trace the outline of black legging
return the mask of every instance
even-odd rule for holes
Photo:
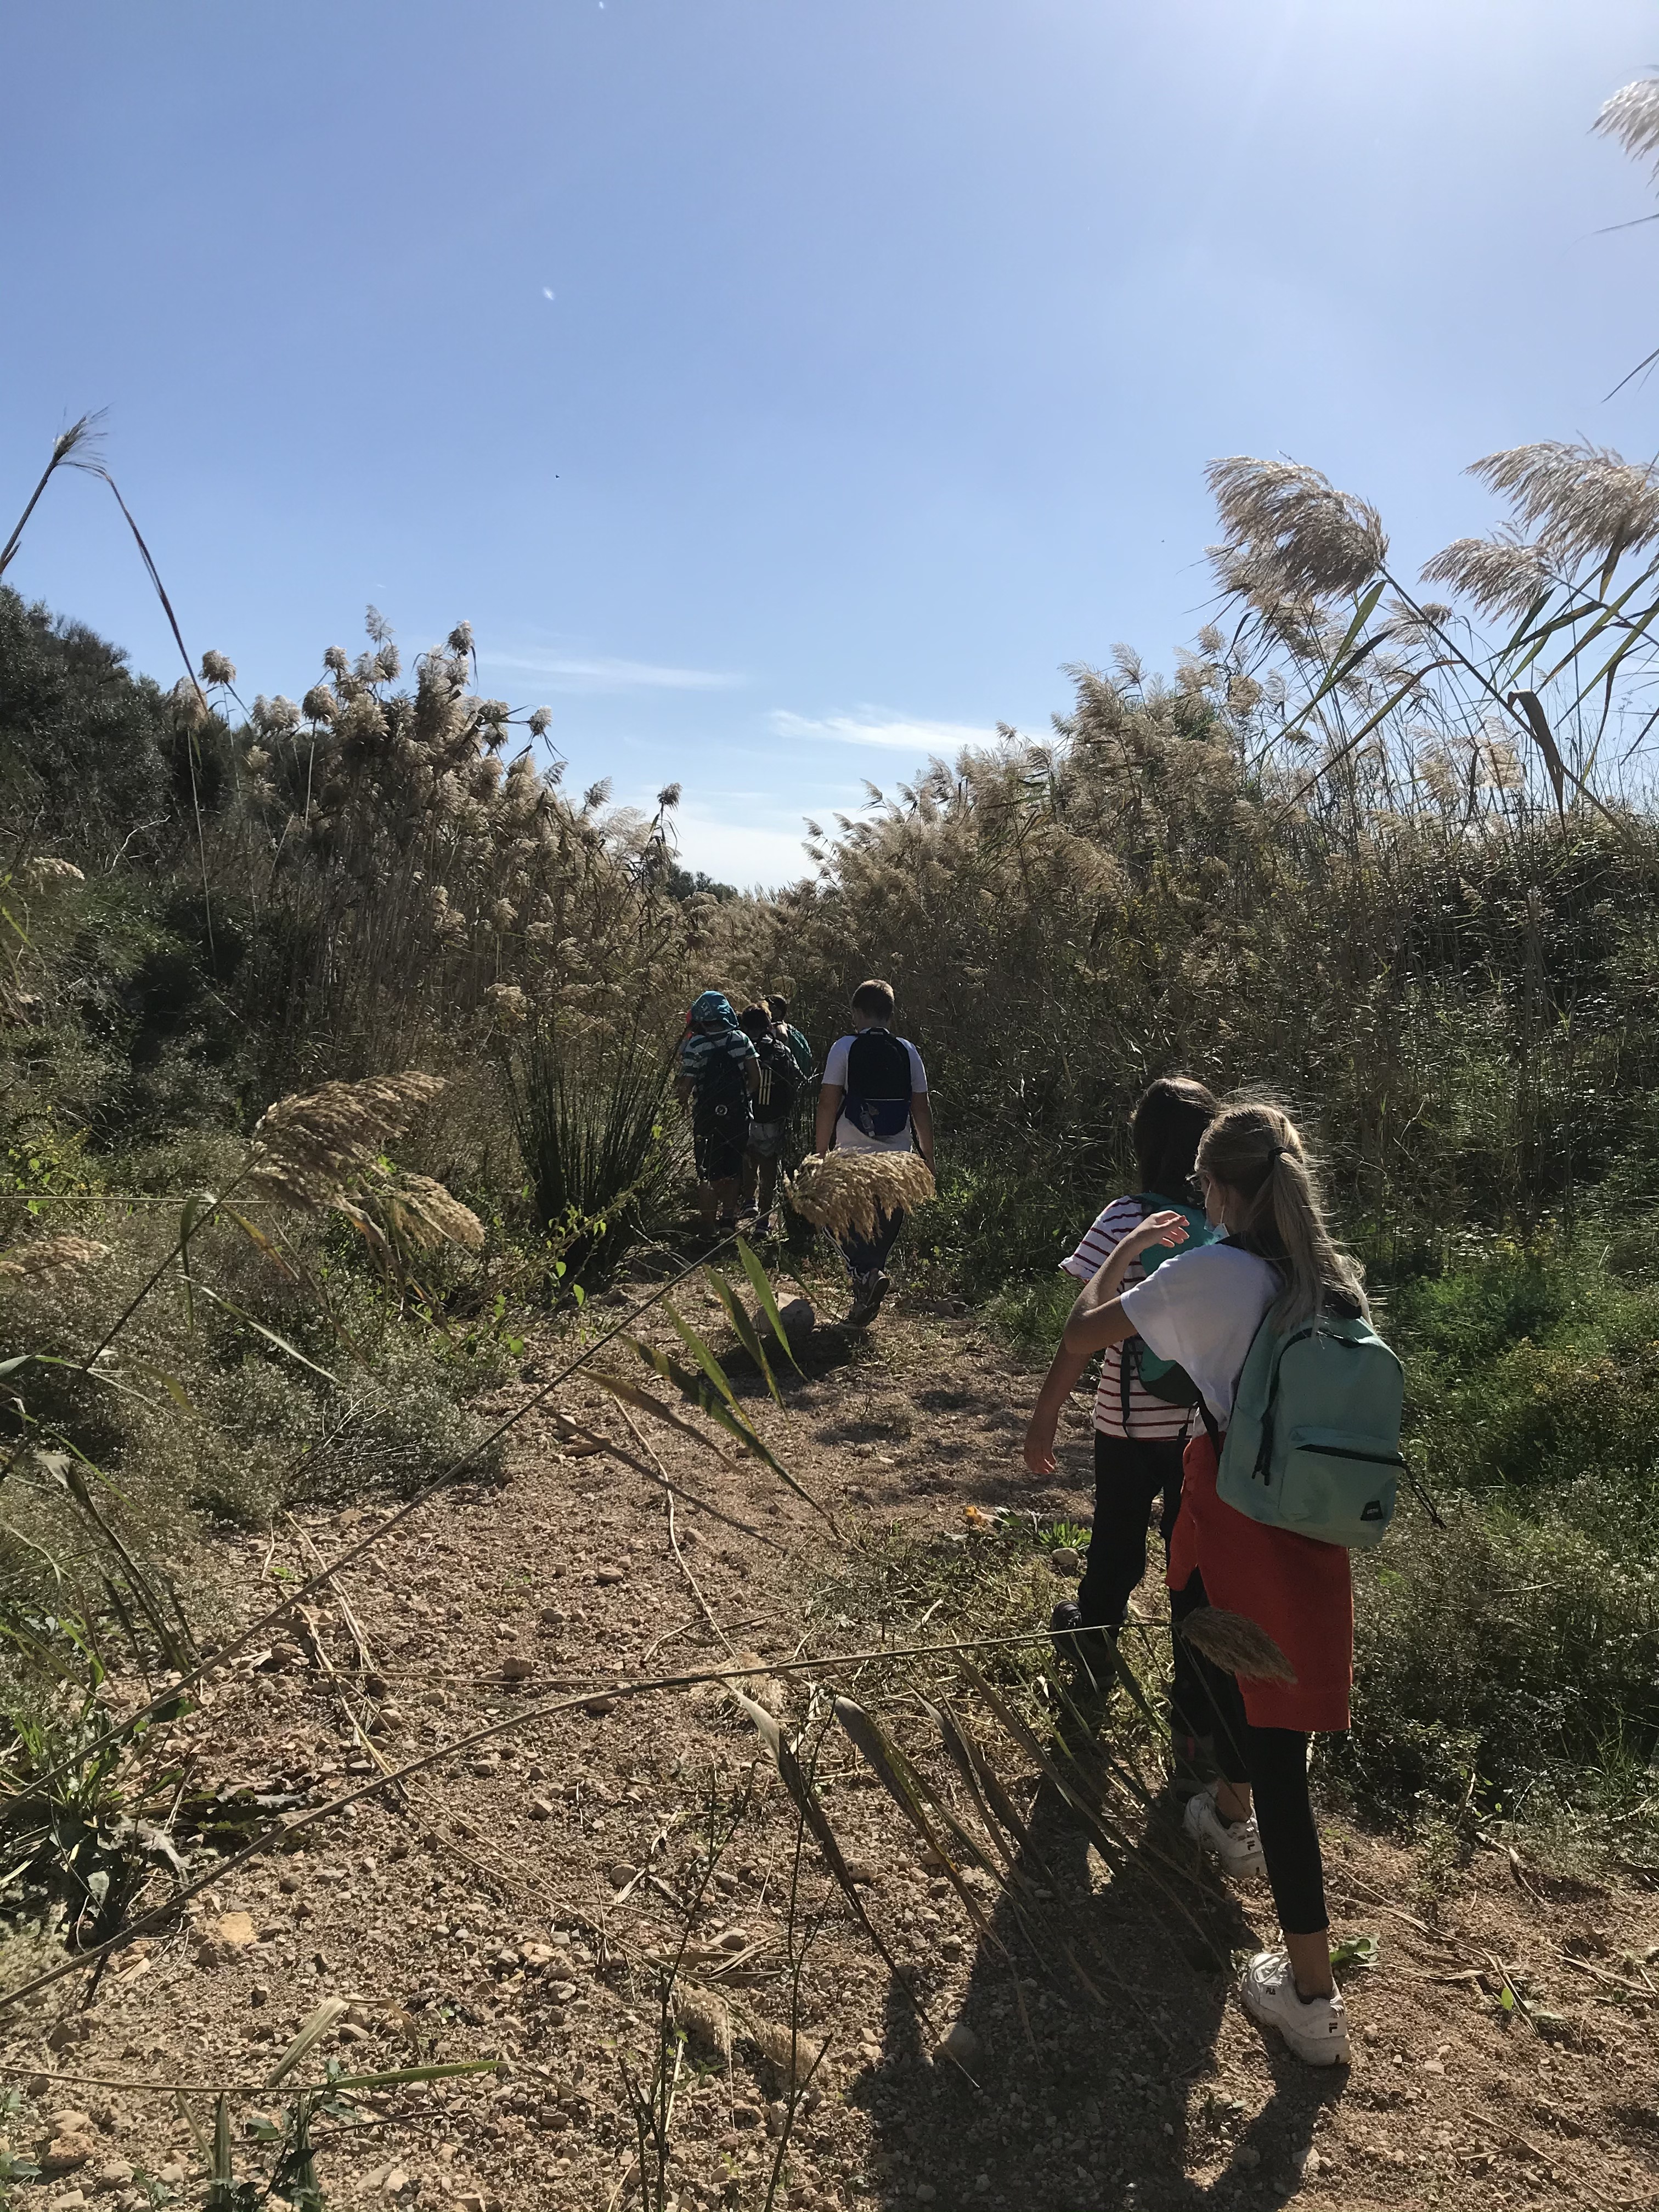
[[[1129,1598],[1146,1574],[1147,1558],[1146,1534],[1152,1505],[1162,1496],[1159,1527],[1166,1563],[1182,1495],[1183,1443],[1180,1440],[1123,1437],[1097,1430],[1094,1439],[1095,1501],[1086,1568],[1077,1595],[1083,1627],[1116,1633],[1125,1622]],[[1170,1696],[1172,1734],[1177,1737],[1208,1735],[1212,1724],[1195,1672],[1196,1655],[1180,1636],[1174,1637],[1174,1680]]]
[[[1286,1729],[1258,1727],[1249,1723],[1237,1678],[1200,1658],[1197,1669],[1213,1707],[1215,1755],[1224,1779],[1234,1785],[1249,1784],[1272,1893],[1282,1929],[1290,1935],[1318,1934],[1328,1928],[1320,1844],[1311,1806],[1308,1777],[1308,1733]],[[1202,1585],[1195,1574],[1180,1598],[1202,1601]]]

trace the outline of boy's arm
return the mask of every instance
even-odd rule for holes
[[[824,1083],[820,1090],[817,1106],[814,1150],[820,1154],[826,1154],[831,1149],[845,1092],[843,1086]]]
[[[934,1170],[934,1132],[928,1093],[913,1092],[910,1102],[911,1117],[915,1128],[918,1148],[931,1173]]]

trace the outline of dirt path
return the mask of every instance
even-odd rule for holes
[[[319,2120],[319,2172],[331,2203],[458,2201],[469,2212],[621,2205],[636,2146],[617,2054],[648,2069],[658,2015],[655,1964],[691,1939],[682,1975],[706,1993],[678,2087],[669,2197],[682,2207],[762,2205],[776,2154],[778,2045],[796,1986],[802,2032],[830,2050],[797,2118],[777,2202],[793,2207],[1178,2208],[1200,2205],[1658,2204],[1653,1895],[1532,1878],[1493,1850],[1449,1873],[1337,1818],[1328,1829],[1338,1935],[1376,1934],[1378,1961],[1349,1984],[1359,2054],[1352,2070],[1322,2077],[1267,2044],[1229,1995],[1227,1954],[1271,1932],[1261,1891],[1235,1892],[1192,1863],[1167,1792],[1142,1817],[1113,1876],[1081,1822],[1005,1736],[997,1758],[1029,1828],[1023,1871],[1050,1938],[1028,1942],[1006,1888],[971,1877],[972,1918],[838,1729],[826,1734],[817,1779],[868,1911],[932,2023],[925,2027],[824,1871],[757,1739],[718,1686],[611,1700],[541,1720],[311,1833],[307,1849],[257,1863],[201,1898],[174,1935],[115,1961],[95,1990],[65,1983],[9,2035],[3,2055],[26,2098],[9,2130],[14,2147],[58,2145],[56,2175],[16,2190],[20,2204],[201,2203],[203,2160],[167,2084],[259,2086],[302,2019],[331,1994],[350,2005],[319,2051],[362,2071],[491,2055],[498,2074],[370,2095],[366,2120]],[[563,1411],[758,1532],[745,1535],[682,1504],[671,1532],[660,1489],[537,1413],[517,1428],[507,1483],[443,1496],[371,1554],[307,1626],[241,1667],[185,1729],[195,1790],[221,1793],[224,1822],[254,1819],[248,1794],[299,1805],[554,1691],[758,1656],[769,1663],[962,1632],[926,1578],[957,1571],[969,1504],[1087,1514],[1085,1413],[1064,1445],[1069,1486],[1035,1497],[1017,1470],[1016,1442],[1033,1384],[963,1321],[900,1312],[862,1343],[820,1329],[777,1410],[756,1388],[748,1401],[780,1462],[835,1510],[846,1543],[755,1461],[729,1467],[661,1425],[635,1437],[602,1391],[573,1387]],[[376,1506],[220,1547],[216,1566],[246,1619],[270,1602],[273,1571],[302,1576],[385,1510]],[[916,1708],[877,1667],[822,1671],[915,1733]],[[702,1843],[750,1795],[691,1920]],[[1034,1627],[1054,1585],[1037,1559],[1014,1576]],[[799,1722],[811,1686],[796,1674],[759,1693]],[[235,2113],[280,2115],[284,2093],[260,2088]],[[966,2071],[938,2054],[936,2035],[958,2022]],[[1506,1972],[1522,2011],[1499,2008]]]

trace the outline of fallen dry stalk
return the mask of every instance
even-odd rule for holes
[[[258,1637],[286,1620],[295,1607],[328,1584],[331,1577],[356,1562],[452,1483],[489,1447],[560,1388],[608,1342],[623,1333],[631,1322],[736,1238],[735,1232],[672,1278],[601,1334],[568,1364],[472,1445],[408,1503],[289,1594],[279,1604],[183,1674],[159,1695],[44,1774],[33,1778],[24,1796],[36,1794],[131,1731],[137,1723],[176,1701],[204,1677],[249,1647]],[[2,1480],[11,1462],[0,1468]]]
[[[301,1832],[481,1744],[544,1719],[582,1708],[599,1697],[616,1699],[717,1683],[730,1689],[732,1678],[817,1670],[902,1658],[942,1656],[1054,1641],[1055,1631],[1045,1629],[933,1645],[886,1647],[751,1666],[734,1665],[629,1681],[596,1682],[574,1694],[542,1701],[452,1741],[388,1772],[374,1776],[327,1803],[278,1822],[230,1858],[220,1860],[163,1903],[100,1944],[78,1954],[0,1996],[0,2014],[83,1968],[91,1967],[169,1923],[186,1900]]]

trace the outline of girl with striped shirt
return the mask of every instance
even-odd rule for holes
[[[1087,1567],[1076,1599],[1054,1608],[1054,1629],[1094,1631],[1115,1639],[1125,1619],[1130,1595],[1146,1574],[1147,1528],[1152,1507],[1162,1498],[1160,1524],[1166,1557],[1181,1501],[1182,1451],[1193,1411],[1149,1392],[1139,1379],[1132,1347],[1115,1342],[1103,1352],[1094,1410],[1095,1508]],[[1160,1206],[1188,1204],[1199,1141],[1220,1108],[1207,1087],[1190,1079],[1166,1076],[1152,1084],[1133,1109],[1130,1127],[1143,1194],[1117,1198],[1102,1212],[1061,1268],[1087,1284],[1123,1237]],[[1046,1479],[1057,1472],[1054,1447],[1060,1415],[1088,1364],[1088,1355],[1072,1352],[1061,1343],[1043,1383],[1024,1438],[1024,1462],[1031,1475]],[[1206,1706],[1184,1640],[1176,1638],[1172,1729],[1178,1745],[1205,1732]],[[1097,1679],[1111,1680],[1110,1662],[1091,1637],[1071,1635],[1065,1640]],[[1143,1280],[1146,1262],[1137,1256],[1126,1272],[1126,1285]]]

